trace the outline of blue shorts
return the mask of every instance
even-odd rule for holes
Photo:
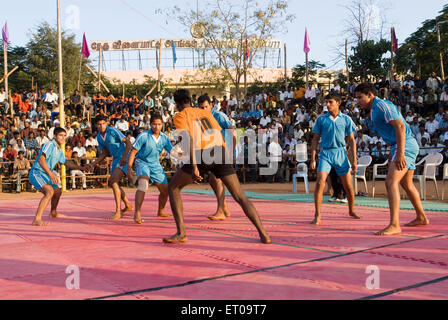
[[[350,171],[351,167],[350,163],[348,159],[347,152],[345,148],[339,148],[335,149],[325,149],[320,152],[319,157],[319,161],[318,172],[323,171],[329,173],[333,167],[334,168],[338,176],[344,176]]]
[[[61,187],[58,185],[56,185],[52,183],[50,177],[45,173],[39,170],[35,170],[31,169],[29,173],[29,180],[32,185],[39,191],[41,191],[44,185],[50,185],[54,189],[58,189]]]
[[[145,175],[149,177],[152,183],[165,184],[169,183],[168,182],[167,178],[164,172],[163,168],[159,162],[152,164],[147,163],[140,160],[136,160],[135,163],[136,174],[139,180],[140,176]]]
[[[405,145],[405,157],[407,165],[408,170],[415,170],[416,168],[416,159],[419,153],[419,147],[417,142],[415,138],[412,137],[407,139]],[[396,155],[397,145],[393,145],[391,149],[392,157],[392,161],[396,161]]]
[[[111,168],[111,176],[114,173],[115,169],[119,168],[123,171],[126,176],[127,173],[127,160],[126,163],[124,166],[120,166],[120,163],[121,157],[114,157],[113,160]]]

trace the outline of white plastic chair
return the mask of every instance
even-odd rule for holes
[[[293,184],[293,193],[297,193],[297,179],[300,178],[304,179],[306,192],[308,195],[309,191],[308,174],[308,168],[305,162],[308,160],[307,148],[307,144],[303,143],[304,144],[297,144],[296,147],[296,158],[297,162],[299,162],[297,166],[297,173],[292,176]]]
[[[437,167],[441,164],[443,160],[443,156],[439,152],[434,154],[428,155],[421,160],[416,166],[421,165],[425,162],[423,172],[421,175],[414,175],[414,180],[419,180],[420,186],[420,191],[422,200],[426,200],[426,180],[432,180],[434,181],[437,197],[439,200],[439,195],[436,177],[436,171]]]
[[[387,174],[378,174],[378,168],[381,167],[386,166],[388,165],[388,161],[387,159],[384,163],[380,164],[374,164],[373,167],[373,180],[372,193],[372,197],[375,197],[375,181],[379,179],[383,179],[385,180],[387,176]]]
[[[448,163],[444,165],[443,172],[443,185],[442,196],[442,200],[444,200],[445,187],[445,183],[448,179]]]
[[[368,189],[366,179],[366,171],[367,167],[369,167],[372,161],[372,157],[370,156],[363,156],[358,159],[358,170],[355,175],[354,177],[355,181],[355,194],[358,194],[357,181],[359,179],[363,180],[365,186],[366,192],[368,195]]]

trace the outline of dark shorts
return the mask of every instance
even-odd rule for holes
[[[206,173],[212,173],[219,179],[223,177],[231,175],[236,173],[232,164],[225,164],[225,152],[223,147],[221,153],[222,157],[220,163],[213,163],[209,164],[205,163],[202,156],[203,154],[210,155],[214,155],[214,152],[211,150],[202,150],[196,152],[196,159],[202,159],[197,165],[199,171],[201,176]],[[193,174],[193,166],[190,164],[186,164],[182,166],[181,170],[188,174]]]

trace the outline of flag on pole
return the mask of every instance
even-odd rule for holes
[[[245,38],[246,44],[246,60],[249,60],[250,56],[250,50],[248,40],[246,35],[246,40]]]
[[[89,58],[90,54],[89,46],[88,46],[85,34],[85,32],[83,36],[83,41],[82,52],[81,52],[83,56],[87,59]]]
[[[173,58],[174,64],[176,64],[177,60],[176,49],[174,41],[172,41]]]
[[[2,30],[2,33],[3,45],[7,45],[9,42],[9,34],[7,22],[6,22]]]
[[[393,26],[392,29],[392,49],[394,53],[397,51],[398,47],[398,39],[397,41],[395,30]]]
[[[303,49],[305,53],[309,53],[310,51],[310,40],[308,32],[306,27],[305,31],[304,48],[305,49]]]

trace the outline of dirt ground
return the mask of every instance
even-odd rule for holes
[[[243,185],[244,191],[266,193],[292,193],[292,183],[258,183],[256,184],[247,184]],[[0,200],[23,199],[38,198],[42,197],[40,193],[33,193],[23,192],[19,194],[13,193],[0,193]],[[64,197],[85,194],[87,193],[92,194],[98,194],[111,193],[111,189],[89,189],[86,191],[80,190],[68,191],[64,193]],[[376,183],[376,192],[375,196],[381,198],[386,198],[386,191],[384,181],[380,181]],[[435,188],[433,183],[427,182],[427,201],[437,201],[436,196]],[[209,184],[203,184],[201,185],[189,185],[186,189],[212,190]],[[298,182],[298,193],[305,193],[305,186],[303,182]],[[358,191],[366,192],[365,191],[363,183],[358,183]],[[312,194],[315,186],[315,182],[310,182],[309,189]],[[368,182],[369,195],[371,196],[372,190],[372,182]],[[445,194],[446,193],[444,202],[448,202],[448,186],[446,186]],[[126,188],[126,193],[134,193],[137,189]],[[443,185],[439,181],[438,185],[440,196],[441,194]],[[151,186],[149,192],[158,192],[155,187]],[[419,188],[418,182],[416,182],[416,187]]]

